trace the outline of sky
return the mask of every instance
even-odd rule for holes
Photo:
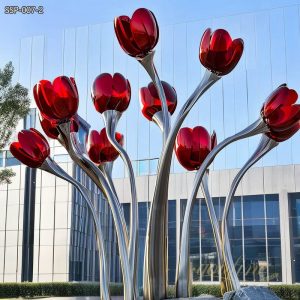
[[[39,35],[51,36],[60,35],[65,28],[96,24],[106,22],[112,21],[114,17],[122,14],[131,15],[136,8],[145,7],[153,11],[161,25],[211,18],[261,10],[295,4],[299,4],[300,0],[212,0],[208,1],[200,0],[189,0],[185,1],[181,0],[142,0],[144,1],[130,0],[125,1],[119,0],[104,1],[100,0],[50,0],[46,1],[24,0],[0,0],[0,66],[18,56],[19,46],[21,38],[30,36]],[[27,5],[44,6],[44,14],[24,15],[18,13],[14,15],[4,14],[4,7],[12,5],[20,6]]]
[[[93,129],[100,129],[101,119],[94,109],[90,96],[90,89],[93,79],[101,72],[120,72],[126,75],[132,85],[132,103],[118,126],[126,136],[126,146],[131,158],[136,160],[159,157],[161,141],[158,129],[141,116],[138,93],[139,87],[149,83],[149,77],[132,58],[125,55],[118,44],[113,42],[113,29],[112,22],[115,16],[124,15],[131,16],[135,9],[142,7],[152,10],[157,18],[160,28],[160,40],[156,48],[155,58],[161,78],[175,86],[178,97],[178,107],[180,107],[198,84],[203,71],[198,58],[199,41],[203,31],[209,26],[215,28],[225,28],[235,37],[242,37],[245,41],[245,51],[240,63],[234,71],[223,79],[194,107],[183,126],[201,125],[216,130],[219,140],[231,135],[256,119],[262,102],[269,93],[281,83],[286,82],[293,88],[299,91],[300,62],[298,49],[300,48],[300,7],[294,6],[300,4],[300,0],[176,0],[112,1],[94,0],[51,0],[45,1],[25,0],[0,0],[0,68],[11,59],[16,67],[15,78],[31,90],[34,83],[43,78],[52,79],[59,75],[75,76],[80,94],[79,114],[89,122]],[[240,167],[257,145],[258,138],[233,145],[220,154],[215,166],[220,169]],[[292,141],[284,143],[264,159],[264,165],[300,163],[300,157],[292,154],[300,146],[300,133]],[[6,5],[35,5],[44,7],[44,14],[24,15],[18,13],[14,15],[3,14]],[[123,164],[117,160],[115,168],[120,174]],[[23,50],[19,56],[21,39]],[[85,26],[103,24],[100,26]],[[236,117],[232,118],[232,111]],[[244,151],[238,152],[241,147]]]

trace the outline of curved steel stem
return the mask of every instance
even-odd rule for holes
[[[129,246],[129,263],[132,269],[132,273],[134,281],[134,284],[136,284],[137,273],[138,235],[138,206],[136,186],[134,173],[132,165],[129,157],[127,153],[121,145],[117,141],[115,138],[116,129],[118,121],[121,117],[121,113],[117,111],[113,110],[108,110],[102,113],[105,123],[107,136],[110,142],[113,146],[119,153],[128,171],[130,183],[131,195],[132,200],[131,205],[130,223]]]
[[[100,300],[110,300],[109,289],[109,281],[106,268],[107,268],[106,258],[105,251],[104,240],[102,231],[95,208],[90,198],[88,190],[68,174],[50,158],[48,157],[44,162],[40,168],[40,169],[48,172],[70,183],[79,191],[86,203],[89,211],[92,217],[95,230],[97,246],[98,248],[99,261],[100,283]]]
[[[261,138],[260,142],[257,148],[253,154],[243,167],[242,167],[238,173],[235,177],[231,185],[230,190],[227,197],[225,202],[221,228],[222,232],[222,249],[226,266],[228,269],[231,281],[234,289],[237,290],[240,288],[240,284],[233,260],[231,251],[230,244],[227,227],[227,219],[230,205],[233,199],[236,190],[241,180],[245,174],[249,169],[252,166],[271,150],[279,144],[275,141],[269,138],[264,134],[263,134]]]
[[[268,131],[268,129],[261,117],[257,121],[250,125],[245,129],[238,133],[232,136],[225,139],[212,150],[208,155],[197,172],[195,178],[192,192],[188,200],[187,205],[185,212],[183,224],[182,229],[182,236],[181,240],[179,257],[178,270],[178,277],[176,279],[176,284],[178,287],[177,291],[178,293],[177,297],[185,297],[188,293],[190,282],[185,280],[188,278],[189,250],[189,232],[191,217],[191,212],[194,200],[196,198],[197,192],[206,170],[210,165],[218,153],[224,148],[231,143],[241,139],[249,137],[254,135]]]
[[[123,226],[122,224],[120,206],[114,194],[111,190],[109,185],[105,177],[95,164],[89,160],[89,159],[83,151],[81,147],[76,133],[70,133],[70,122],[66,123],[61,123],[58,127],[60,134],[64,140],[66,147],[66,149],[73,161],[81,167],[88,175],[93,181],[103,192],[107,199],[110,206],[114,222],[117,235],[118,245],[121,265],[123,278],[124,290],[124,300],[131,300],[135,299],[135,288],[132,281],[133,281],[130,267],[129,262],[127,250],[127,244],[123,230]]]
[[[201,82],[196,89],[188,99],[180,111],[170,132],[167,141],[160,158],[155,190],[154,197],[151,205],[147,230],[144,261],[144,296],[146,300],[151,300],[166,299],[167,274],[167,262],[166,243],[167,229],[166,225],[167,215],[168,188],[173,149],[177,134],[186,117],[199,98],[216,82],[221,78],[207,70]]]
[[[111,176],[113,164],[114,163],[110,162],[103,165],[100,165],[99,168],[102,172],[107,180],[108,183],[110,187],[116,198],[117,199],[119,199],[116,191],[114,183],[112,179],[112,174]],[[129,246],[129,243],[128,232],[124,214],[124,211],[120,202],[118,201],[117,200],[119,207],[120,212],[121,214],[121,218],[123,229],[124,234],[126,241],[126,242]]]
[[[216,245],[217,252],[220,264],[224,263],[223,262],[222,249],[222,245],[220,231],[218,218],[217,218],[213,204],[213,202],[209,191],[208,184],[208,171],[206,171],[203,177],[201,184],[201,188],[204,195],[204,199],[205,199],[208,211],[209,216],[212,226],[214,237],[214,238]]]
[[[155,67],[153,58],[154,58],[155,51],[152,51],[146,56],[142,58],[138,58],[138,60],[145,69],[149,75],[152,81],[155,86],[162,104],[163,125],[164,129],[163,132],[163,136],[164,146],[166,142],[169,134],[170,128],[170,115],[169,115],[167,103],[165,93],[162,84]]]

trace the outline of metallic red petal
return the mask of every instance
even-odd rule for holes
[[[25,164],[31,167],[39,167],[45,160],[50,154],[50,148],[48,143],[46,139],[35,129],[31,128],[30,130],[22,130],[18,135],[18,142],[12,143],[11,146],[12,154],[18,159]]]
[[[52,84],[50,81],[46,80],[42,80],[34,86],[33,91],[35,101],[42,115],[46,117],[47,118],[51,119],[55,118],[52,105],[54,101],[55,97],[55,93],[53,91]]]
[[[149,120],[151,121],[154,114],[162,110],[161,100],[159,98],[156,88],[152,82],[147,86],[149,87],[144,87],[140,89],[140,102],[143,115]],[[173,114],[176,108],[177,104],[177,95],[175,89],[170,85],[166,82],[162,81],[162,84],[166,97],[168,109],[171,114]]]
[[[201,126],[198,126],[193,129],[189,128],[181,128],[178,133],[176,140],[175,149],[175,153],[178,160],[182,166],[188,170],[193,170],[198,169],[210,151],[211,149],[211,138],[209,134],[205,128]]]
[[[204,65],[206,60],[207,54],[209,51],[210,43],[211,33],[211,29],[209,28],[207,29],[206,29],[202,36],[200,43],[199,56],[200,62]]]
[[[267,136],[278,142],[282,142],[290,138],[295,134],[297,133],[300,128],[300,122],[298,122],[295,124],[290,128],[284,131],[280,131],[280,132],[273,131],[266,133]]]
[[[96,110],[101,113],[108,109],[110,99],[112,95],[112,76],[108,73],[103,73],[96,77],[94,81],[92,88],[92,97]]]
[[[98,133],[97,131],[93,130],[90,132],[87,145],[87,152],[90,158],[94,163],[98,164],[102,164],[102,163],[114,161],[119,155],[118,151],[112,146],[107,137],[105,128],[104,128]],[[118,133],[116,133],[115,137],[119,144],[123,145],[124,138],[122,134]]]
[[[36,168],[40,166],[41,166],[41,164],[39,160],[37,160],[26,153],[22,148],[19,142],[13,142],[10,146],[10,151],[15,158],[16,158],[22,163],[32,168]]]
[[[58,122],[52,121],[50,120],[42,117],[38,117],[40,118],[40,123],[43,130],[48,137],[53,139],[57,139],[59,135],[59,133],[57,129],[58,124],[56,123]]]
[[[243,52],[243,43],[242,39],[237,39],[233,41],[227,31],[222,29],[218,29],[210,35],[210,40],[208,40],[210,31],[211,30],[207,30],[204,34],[201,41],[200,48],[200,60],[203,66],[220,76],[225,75],[232,71],[240,59]]]
[[[121,16],[114,19],[114,27],[116,35],[120,45],[127,54],[132,56],[135,57],[142,53],[141,52],[141,51],[136,44],[132,36],[131,30],[130,27],[130,18],[127,16]]]
[[[64,76],[61,76],[54,79],[53,84],[53,90],[57,96],[53,102],[52,106],[57,119],[69,119],[77,113],[79,102],[78,96],[76,88],[68,77]]]
[[[79,97],[78,90],[76,82],[74,77],[71,77],[69,78],[73,85],[76,91],[78,99]]]
[[[243,53],[244,47],[244,43],[242,39],[235,39],[232,43],[227,53],[228,61],[226,65],[223,69],[222,75],[225,75],[231,72],[235,67],[238,63]]]
[[[290,89],[285,85],[283,85],[278,87],[275,91],[273,91],[264,104],[263,110],[262,112],[264,117],[267,118],[271,117],[271,115],[279,106],[283,105],[287,106],[296,103],[297,99],[298,99],[298,95],[296,91],[292,89]]]
[[[125,111],[128,107],[130,102],[131,94],[130,86],[129,81],[125,79],[123,75],[119,73],[115,73],[113,76],[112,89],[112,95],[110,103],[110,109],[114,109],[121,112]]]
[[[299,104],[295,104],[291,106],[286,105],[278,107],[270,116],[267,120],[268,125],[271,130],[283,131],[291,127],[300,120],[300,106]]]
[[[134,12],[130,22],[130,27],[133,38],[140,50],[145,54],[152,50],[156,44],[158,40],[158,26],[155,18],[152,12],[144,8],[140,8]]]
[[[210,41],[210,51],[220,52],[227,51],[231,45],[232,41],[232,40],[229,34],[226,30],[222,29],[218,29],[212,33]]]
[[[99,164],[101,163],[100,158],[100,148],[101,140],[100,135],[96,130],[92,130],[89,135],[87,145],[87,152],[89,157],[94,163]]]

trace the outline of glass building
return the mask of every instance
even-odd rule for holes
[[[263,102],[276,87],[285,82],[293,89],[300,91],[300,63],[298,50],[300,46],[300,5],[291,6],[211,19],[206,19],[160,26],[160,40],[156,48],[155,63],[161,78],[176,87],[179,109],[199,83],[205,71],[199,62],[198,51],[200,38],[207,27],[227,29],[233,38],[242,37],[245,43],[245,50],[241,60],[233,72],[219,80],[196,104],[187,118],[183,126],[193,127],[199,125],[205,126],[210,132],[215,129],[219,141],[239,131],[257,119]],[[139,103],[139,88],[149,84],[148,75],[137,62],[122,51],[114,34],[113,22],[67,29],[60,35],[38,36],[21,39],[19,56],[16,60],[18,79],[22,84],[31,89],[37,81],[43,78],[51,80],[62,74],[75,77],[80,95],[79,115],[98,131],[104,126],[100,115],[95,110],[89,93],[95,76],[104,72],[119,72],[129,79],[132,89],[131,104],[119,121],[118,131],[125,135],[125,147],[133,161],[139,200],[139,284],[142,280],[143,257],[147,219],[155,184],[157,166],[162,144],[161,134],[158,128],[141,115]],[[230,211],[228,223],[233,256],[239,278],[242,282],[277,283],[300,283],[300,158],[299,154],[300,134],[279,145],[248,171],[237,190],[235,199]],[[71,187],[60,180],[38,171],[36,177],[34,236],[34,246],[28,261],[32,266],[33,281],[82,280],[97,280],[97,257],[91,227],[86,220],[86,210],[77,194]],[[11,166],[18,173],[12,184],[0,186],[0,281],[21,281],[23,270],[29,270],[25,263],[22,268],[22,251],[31,240],[23,240],[24,191],[26,179],[24,166],[20,166],[7,150],[0,153],[0,167]],[[192,275],[195,282],[219,282],[220,270],[207,209],[200,191],[194,206],[190,234],[190,254]],[[192,188],[194,173],[185,171],[173,156],[169,193],[168,234],[168,278],[170,284],[174,283],[182,223],[187,200]],[[258,136],[231,144],[218,155],[210,169],[209,184],[217,215],[221,219],[225,199],[234,176],[256,148],[259,140]],[[108,253],[114,253],[110,269],[112,282],[121,280],[115,236],[108,206],[96,189],[95,194],[105,230]],[[128,222],[131,198],[127,175],[122,162],[119,158],[114,165],[113,174],[118,194]],[[51,153],[70,174],[78,177],[91,189],[95,189],[82,173],[73,166],[65,152],[56,141],[51,141]],[[36,128],[41,129],[37,121]]]

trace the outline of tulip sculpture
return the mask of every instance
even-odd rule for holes
[[[232,39],[227,31],[220,29],[213,32],[208,28],[204,33],[200,43],[199,58],[201,63],[206,69],[202,80],[181,108],[171,127],[170,119],[177,106],[177,95],[175,89],[168,83],[160,80],[154,64],[154,49],[158,41],[159,31],[157,20],[152,12],[141,7],[133,13],[132,17],[122,16],[116,18],[114,24],[115,32],[120,45],[127,54],[135,58],[144,67],[152,82],[140,89],[140,101],[142,113],[146,119],[155,123],[162,132],[163,146],[158,166],[156,184],[148,221],[145,247],[143,289],[143,299],[148,300],[166,299],[167,281],[167,218],[168,186],[173,149],[180,164],[189,171],[196,171],[193,188],[188,200],[183,222],[176,278],[176,297],[185,298],[190,296],[191,280],[189,276],[189,229],[193,204],[201,184],[207,206],[223,276],[222,281],[223,292],[245,290],[240,286],[232,258],[226,223],[229,208],[236,189],[245,172],[266,153],[295,134],[299,130],[300,105],[296,103],[297,93],[284,84],[277,88],[266,100],[256,121],[243,130],[217,144],[216,133],[210,135],[204,127],[180,128],[198,99],[223,76],[231,72],[239,62],[243,52],[243,39]],[[123,147],[124,139],[123,135],[116,132],[118,121],[129,106],[131,98],[131,89],[129,81],[119,73],[112,74],[104,73],[97,76],[92,85],[91,97],[96,110],[102,115],[105,126],[100,132],[92,129],[85,146],[80,143],[78,137],[79,123],[77,114],[79,99],[75,79],[64,76],[57,77],[53,82],[42,80],[35,85],[33,91],[35,101],[40,111],[41,126],[48,137],[59,141],[66,150],[75,164],[81,167],[106,197],[111,210],[116,231],[123,279],[125,300],[133,300],[138,298],[137,281],[138,217],[137,194],[134,173],[130,158]],[[42,169],[66,180],[77,188],[86,202],[93,220],[99,253],[100,275],[100,299],[105,300],[110,299],[106,266],[106,257],[100,223],[91,199],[90,192],[81,184],[64,172],[50,157],[49,145],[43,136],[34,129],[19,132],[18,141],[11,144],[11,153],[22,162],[30,167]],[[218,153],[230,143],[261,133],[262,137],[256,150],[234,179],[226,200],[220,229],[208,187],[208,168]],[[127,231],[124,215],[111,175],[113,162],[120,154],[129,174],[131,194],[131,210],[130,227]],[[259,288],[251,298],[262,299]],[[277,299],[269,293],[270,299]]]

